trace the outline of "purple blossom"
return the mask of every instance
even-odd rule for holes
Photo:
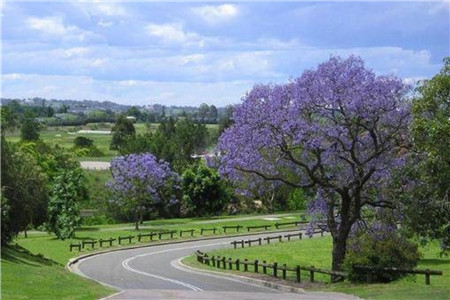
[[[178,201],[175,197],[177,189],[179,191],[180,176],[171,170],[169,163],[162,160],[157,161],[156,157],[149,153],[142,154],[132,154],[115,158],[111,163],[111,171],[113,179],[106,184],[111,191],[113,197],[112,202],[132,212],[136,211],[140,212],[154,204],[162,201],[166,201],[170,204],[174,204]]]
[[[273,85],[255,85],[234,110],[234,125],[226,130],[220,138],[217,149],[221,154],[219,174],[239,184],[247,180],[249,186],[266,183],[279,184],[284,183],[295,187],[312,188],[319,193],[309,210],[314,214],[321,212],[326,214],[332,235],[347,238],[352,225],[359,217],[362,208],[366,206],[384,206],[389,199],[380,191],[391,181],[394,171],[404,164],[405,148],[408,144],[409,107],[410,103],[406,97],[411,89],[398,77],[376,76],[372,71],[365,68],[362,59],[355,57],[344,59],[333,57],[313,70],[305,71],[301,76],[285,84]],[[334,217],[335,213],[345,216],[345,221]]]

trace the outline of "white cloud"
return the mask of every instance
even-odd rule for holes
[[[192,8],[192,11],[203,19],[207,22],[213,24],[222,22],[227,21],[233,18],[238,15],[239,11],[236,5],[228,4],[223,4],[216,6],[204,6],[196,7]]]
[[[100,20],[97,24],[101,27],[105,28],[110,27],[113,25],[114,25],[114,23],[109,21]]]
[[[28,18],[26,22],[29,27],[36,30],[52,35],[62,36],[66,34],[70,31],[76,29],[76,26],[68,27],[64,26],[61,18],[59,17],[36,18],[32,17],[33,18]]]
[[[112,2],[106,3],[108,2],[89,2],[81,1],[79,2],[72,2],[72,5],[78,10],[82,12],[87,15],[97,16],[104,17],[122,17],[129,16],[129,13],[126,8],[118,3]]]
[[[80,57],[84,56],[90,52],[89,48],[83,47],[73,47],[75,48],[71,48],[63,50],[65,58],[66,57]]]
[[[21,74],[15,73],[11,73],[9,74],[2,74],[2,80],[10,80],[8,81],[13,80],[18,80],[23,78],[23,75]]]
[[[62,40],[67,41],[83,42],[90,38],[100,38],[92,32],[83,30],[73,25],[65,25],[61,16],[56,17],[48,17],[40,18],[32,17],[28,18],[25,22],[28,27],[32,30],[37,31],[41,33],[43,37],[48,38],[57,38]]]
[[[119,5],[116,3],[93,3],[93,4],[96,9],[98,13],[103,14],[107,16],[124,16],[128,15],[128,14],[124,7]]]
[[[172,44],[174,43],[176,44],[195,45],[199,47],[204,47],[207,39],[194,32],[188,32],[184,31],[182,24],[178,23],[157,24],[151,23],[146,26],[145,28],[148,34],[161,40],[166,43]]]

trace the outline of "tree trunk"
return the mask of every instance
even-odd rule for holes
[[[345,258],[346,248],[347,239],[348,235],[344,238],[342,236],[340,231],[336,236],[337,237],[333,237],[332,261],[332,270],[335,271],[342,271],[342,265]],[[341,281],[344,279],[342,276],[333,275],[332,277],[332,281],[334,282]]]
[[[139,220],[140,222],[139,216],[139,212],[138,208],[135,212],[135,230],[139,230]]]
[[[329,207],[328,214],[328,222],[333,239],[332,260],[332,271],[342,271],[342,265],[345,258],[347,242],[354,219],[352,215],[352,209],[350,204],[352,199],[349,197],[348,193],[341,195],[340,219],[341,220],[337,221],[334,216],[334,204]],[[332,282],[341,281],[344,279],[342,276],[332,275]]]

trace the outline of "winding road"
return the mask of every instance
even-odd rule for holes
[[[81,275],[95,280],[103,284],[115,287],[119,292],[107,298],[112,300],[125,299],[237,299],[259,300],[280,299],[286,300],[297,299],[305,299],[318,300],[322,299],[351,300],[360,299],[353,296],[337,293],[308,292],[296,293],[291,293],[266,287],[262,284],[248,282],[235,277],[201,272],[184,267],[178,263],[180,259],[193,253],[198,249],[206,251],[224,247],[231,247],[230,242],[237,239],[247,239],[246,235],[239,237],[226,237],[218,239],[192,241],[132,249],[127,249],[100,254],[88,257],[79,261],[71,266],[72,271]],[[251,239],[267,236],[271,234],[251,235]]]

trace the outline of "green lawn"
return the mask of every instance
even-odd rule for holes
[[[22,299],[43,300],[54,299],[87,300],[98,299],[113,293],[115,290],[103,286],[67,271],[64,266],[39,256],[28,253],[25,249],[18,247],[2,247],[1,256],[1,268],[2,272],[1,281],[1,299],[8,300]]]
[[[180,230],[195,229],[194,238],[200,237],[200,228],[218,228],[215,235],[211,232],[205,232],[203,237],[223,235],[222,225],[233,225],[250,226],[272,224],[278,221],[263,220],[262,218],[251,220],[237,221],[233,219],[243,216],[233,216],[220,218],[220,222],[211,224],[202,224],[198,223],[208,219],[202,218],[193,219],[187,218],[148,221],[143,223],[139,231],[135,231],[133,224],[96,225],[92,226],[84,226],[76,232],[75,238],[62,241],[57,239],[52,235],[45,233],[35,232],[29,233],[28,238],[20,237],[14,241],[34,254],[41,254],[61,264],[66,264],[69,259],[80,254],[78,251],[70,252],[69,247],[70,243],[78,243],[82,240],[117,238],[119,236],[126,236],[131,235],[135,236],[139,233],[148,233],[153,231],[168,230]],[[300,213],[294,213],[290,215],[278,218],[280,222],[286,222],[299,220]],[[135,238],[133,244],[142,244],[157,243],[157,241],[150,242],[148,237],[140,243]],[[234,230],[228,230],[226,234],[231,235],[236,234]],[[171,236],[165,235],[162,240],[168,240]],[[174,239],[180,239],[179,234],[174,234]],[[187,234],[185,234],[184,239],[193,239]],[[245,233],[248,231],[244,228],[238,233]],[[283,229],[294,229],[297,227],[283,227]],[[81,254],[87,252],[92,250],[85,249]],[[125,247],[128,241],[124,241]],[[95,249],[98,250],[98,244]],[[115,245],[118,245],[116,240]]]
[[[408,299],[446,300],[450,299],[450,258],[439,258],[439,244],[436,242],[424,247],[419,248],[424,256],[417,267],[421,269],[433,269],[443,271],[444,276],[431,276],[431,286],[425,285],[425,279],[423,275],[409,276],[392,283],[386,284],[353,284],[346,282],[335,284],[329,284],[329,277],[316,275],[316,279],[327,284],[307,285],[307,289],[313,289],[335,291],[356,295],[366,300],[397,300]],[[265,260],[269,263],[277,262],[281,265],[285,263],[289,266],[304,265],[330,269],[331,261],[331,252],[332,242],[330,237],[307,239],[241,249],[222,249],[211,252],[207,254],[236,259]],[[195,256],[191,256],[182,261],[187,264],[198,268],[213,269],[197,262]],[[302,279],[308,279],[308,273],[302,273]],[[288,272],[288,277],[293,280],[295,275]],[[213,268],[217,272],[225,270]],[[237,271],[225,271],[228,272],[237,273]]]

